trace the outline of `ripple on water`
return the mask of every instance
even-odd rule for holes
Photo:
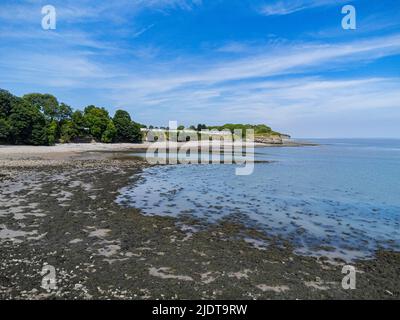
[[[215,224],[223,218],[240,216],[243,223],[260,228],[269,234],[284,236],[296,244],[298,254],[323,255],[334,258],[338,257],[346,260],[369,257],[373,251],[380,247],[400,250],[400,199],[394,195],[396,191],[386,185],[400,180],[400,171],[379,172],[379,176],[371,178],[373,183],[386,187],[385,193],[368,184],[360,163],[352,172],[348,167],[349,160],[333,162],[331,153],[327,158],[310,154],[309,158],[270,164],[262,163],[256,164],[255,173],[250,176],[238,176],[234,174],[235,166],[225,165],[185,165],[153,167],[146,169],[138,183],[121,189],[117,201],[121,205],[141,208],[143,214],[178,217],[188,214]],[[251,245],[265,247],[251,240]],[[399,180],[393,180],[392,175],[399,175]],[[371,159],[367,166],[371,166]],[[368,167],[365,172],[372,169]]]

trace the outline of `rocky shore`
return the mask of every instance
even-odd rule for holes
[[[119,189],[140,178],[140,172],[149,165],[142,160],[121,155],[115,149],[113,153],[86,153],[21,157],[11,160],[7,154],[0,157],[0,299],[333,299],[400,299],[400,253],[378,251],[374,259],[352,262],[357,271],[357,286],[355,290],[343,290],[342,285],[344,261],[294,255],[292,246],[286,240],[267,236],[255,229],[245,227],[233,217],[211,226],[188,216],[179,219],[144,216],[139,209],[123,208],[115,202]],[[47,291],[43,287],[43,266],[53,266],[55,271],[56,289]]]

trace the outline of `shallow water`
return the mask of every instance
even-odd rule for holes
[[[256,163],[254,173],[249,176],[235,176],[235,165],[181,165],[153,167],[145,170],[140,183],[122,189],[117,201],[122,205],[141,208],[144,214],[168,216],[192,215],[216,224],[221,218],[240,217],[242,222],[250,226],[255,226],[269,234],[284,236],[295,244],[298,252],[303,254],[326,255],[348,259],[368,257],[379,247],[400,250],[400,140],[312,140],[322,145],[315,147],[265,148],[256,148],[256,160],[273,160],[273,163]]]

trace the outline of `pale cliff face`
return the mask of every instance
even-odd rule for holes
[[[282,144],[283,142],[283,140],[281,136],[273,135],[275,136],[255,136],[255,142],[257,143],[274,144]]]

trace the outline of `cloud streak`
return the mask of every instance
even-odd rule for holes
[[[264,5],[260,8],[259,12],[264,15],[271,16],[275,15],[280,16],[292,14],[301,11],[320,7],[329,6],[337,4],[342,4],[346,1],[342,0],[281,0],[268,4]]]
[[[181,26],[177,30],[175,22],[197,17],[196,9],[206,5],[200,1],[139,1],[123,0],[109,10],[110,2],[100,2],[97,8],[89,6],[90,0],[82,0],[78,6],[76,1],[65,0],[63,19],[77,24],[57,24],[63,27],[49,33],[40,29],[40,20],[17,29],[13,24],[0,24],[0,59],[1,87],[20,94],[32,91],[53,93],[69,104],[81,108],[90,103],[108,107],[111,113],[117,108],[128,109],[137,121],[164,126],[171,118],[191,125],[193,121],[207,123],[240,122],[265,122],[277,129],[298,135],[315,135],[309,128],[319,129],[321,133],[330,126],[329,119],[336,119],[335,125],[351,121],[345,117],[364,118],[364,125],[369,126],[389,114],[400,122],[400,89],[400,77],[382,72],[370,73],[369,66],[379,66],[382,60],[390,60],[400,55],[400,33],[396,32],[372,36],[366,33],[361,37],[342,37],[335,39],[306,40],[273,38],[268,40],[251,38],[239,39],[228,37],[184,50],[180,42]],[[316,1],[290,1],[269,3],[269,14],[278,15],[317,7]],[[339,1],[318,1],[318,6],[329,6]],[[24,19],[24,14],[15,7],[18,19]],[[190,38],[198,36],[189,30],[184,35]],[[173,13],[178,11],[182,20],[174,20]],[[248,10],[261,20],[267,20],[256,14],[253,7]],[[28,1],[36,8],[42,1]],[[164,28],[173,29],[172,33],[164,32]],[[130,21],[121,25],[120,21]]]

